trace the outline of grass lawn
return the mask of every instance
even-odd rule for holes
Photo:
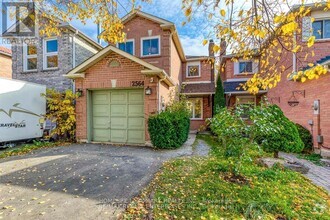
[[[216,141],[211,136],[197,136],[212,146],[212,151],[210,156],[206,158],[185,158],[177,159],[167,162],[148,187],[143,191],[139,197],[134,198],[123,217],[129,219],[142,219],[147,216],[156,219],[267,219],[330,219],[330,198],[325,191],[315,186],[308,180],[300,174],[285,169],[279,166],[269,169],[259,165],[255,162],[263,153],[255,149],[250,152],[254,161],[244,162],[239,174],[248,181],[234,182],[227,178],[230,164],[224,157],[224,152]]]
[[[25,154],[37,149],[44,148],[55,147],[61,145],[65,145],[65,143],[51,142],[44,142],[34,141],[33,143],[29,144],[25,144],[12,148],[5,149],[0,151],[0,159],[3,158],[16,155],[20,155]]]

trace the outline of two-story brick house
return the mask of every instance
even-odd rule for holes
[[[24,43],[17,43],[12,45],[12,62],[13,78],[45,85],[49,88],[54,88],[57,90],[62,91],[68,89],[72,89],[72,81],[62,76],[65,74],[71,69],[78,65],[102,49],[102,46],[97,43],[83,33],[67,23],[63,23],[61,26],[62,32],[60,36],[40,38],[25,40]]]
[[[246,83],[248,79],[252,77],[255,72],[256,74],[259,70],[258,59],[252,60],[244,60],[237,57],[233,54],[228,55],[224,54],[221,58],[221,70],[220,72],[222,81],[223,81],[226,100],[226,105],[229,107],[233,107],[240,104],[249,105],[255,105],[259,103],[261,99],[261,97],[268,92],[265,90],[260,90],[258,94],[253,95],[243,89],[241,85]]]
[[[181,84],[187,84],[182,92],[189,96],[192,119],[192,129],[196,129],[204,122],[204,118],[212,117],[212,95],[214,91],[213,62],[205,62],[209,60],[214,60],[207,57],[185,57],[175,25],[171,22],[137,10],[123,17],[127,38],[124,43],[119,43],[116,47],[111,44],[80,65],[68,72],[67,77],[75,80],[75,86],[77,91],[81,92],[82,96],[77,99],[76,111],[77,115],[77,139],[81,141],[106,142],[127,144],[144,144],[149,141],[147,122],[149,116],[163,110],[170,99],[170,95],[177,89],[181,90]],[[198,82],[203,89],[195,88]]]
[[[321,152],[321,155],[329,157],[330,153],[330,92],[328,88],[330,83],[330,76],[329,72],[325,75],[320,76],[318,80],[308,80],[304,83],[287,79],[288,74],[294,74],[301,70],[304,71],[308,69],[308,63],[313,63],[316,65],[323,65],[329,69],[330,65],[330,12],[323,10],[323,7],[316,7],[310,5],[312,9],[310,14],[301,20],[300,24],[302,28],[302,33],[296,35],[296,39],[297,45],[301,45],[303,51],[314,52],[314,56],[310,56],[305,60],[306,52],[291,53],[283,51],[281,56],[281,60],[289,69],[283,73],[281,82],[267,93],[268,99],[273,100],[273,103],[278,105],[289,119],[304,126],[306,128],[311,131],[314,139],[314,146],[317,152]],[[315,44],[310,48],[307,47],[307,38],[312,35],[316,36]],[[311,18],[316,19],[313,23]],[[293,106],[292,101],[296,102]]]
[[[329,67],[330,63],[330,25],[330,11],[324,11],[321,6],[317,8],[310,5],[312,9],[311,13],[300,21],[302,33],[296,35],[295,41],[297,45],[301,45],[304,52],[293,53],[284,50],[278,55],[280,58],[279,64],[287,67],[286,71],[282,72],[281,80],[276,87],[266,91],[261,91],[256,95],[252,95],[242,89],[240,85],[245,83],[255,73],[259,71],[258,62],[253,60],[239,60],[234,62],[235,55],[225,55],[221,57],[221,61],[224,68],[221,74],[222,79],[224,82],[224,88],[227,102],[227,106],[231,107],[240,104],[256,105],[265,94],[270,102],[279,106],[290,120],[302,125],[306,128],[311,131],[314,141],[314,146],[318,152],[325,156],[330,156],[330,104],[328,103],[330,95],[328,88],[330,81],[330,77],[329,73],[316,80],[308,80],[304,83],[287,78],[288,75],[294,75],[299,71],[308,69],[308,63],[312,63]],[[307,38],[313,35],[317,37],[313,48],[307,48]],[[314,56],[309,56],[305,60],[306,50],[310,54],[314,51]],[[275,48],[272,54],[276,54],[277,48]],[[312,23],[312,17],[316,20]]]
[[[12,78],[12,62],[11,57],[12,59],[12,54],[11,50],[5,47],[1,46],[0,47],[0,77],[7,78]]]

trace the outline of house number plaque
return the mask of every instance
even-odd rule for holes
[[[144,81],[131,81],[131,86],[133,87],[137,87],[144,86]]]

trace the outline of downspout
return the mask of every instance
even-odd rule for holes
[[[293,52],[293,72],[297,72],[297,67],[296,56],[296,52]],[[296,32],[294,33],[293,42],[294,48],[296,48]]]

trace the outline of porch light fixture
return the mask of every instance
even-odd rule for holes
[[[145,90],[145,94],[147,95],[151,95],[152,93],[152,89],[148,86]]]
[[[83,90],[81,89],[77,89],[76,92],[77,97],[82,97],[83,95]]]
[[[295,94],[298,94],[304,97],[305,99],[305,90],[295,90],[297,91],[292,91],[292,96],[290,98],[288,102],[289,106],[294,107],[299,105],[299,102],[296,97]]]

